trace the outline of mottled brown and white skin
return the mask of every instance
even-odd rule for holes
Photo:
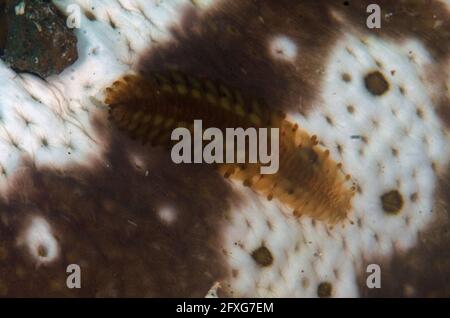
[[[0,171],[0,296],[127,297],[204,297],[213,285],[221,297],[355,297],[416,296],[437,297],[450,295],[449,214],[450,34],[450,3],[437,0],[372,1],[278,0],[159,1],[129,0],[101,1],[56,1],[62,11],[73,2],[82,8],[81,28],[77,30],[79,60],[61,74],[44,79],[17,73],[0,61]],[[154,87],[144,84],[156,73],[171,71],[212,80],[262,101],[265,112],[286,114],[287,125],[313,138],[318,153],[351,177],[352,195],[343,217],[329,222],[329,216],[336,215],[336,205],[328,204],[329,196],[316,194],[322,202],[312,208],[302,204],[294,215],[291,202],[317,200],[307,190],[313,183],[292,180],[295,190],[307,195],[295,197],[287,187],[268,201],[266,187],[244,187],[247,173],[224,179],[224,171],[208,165],[174,164],[167,149],[133,139],[136,127],[123,129],[122,114],[111,113],[119,98],[125,113],[143,111],[142,117],[155,111]],[[382,288],[373,290],[366,287],[366,265],[380,264]],[[67,265],[79,264],[82,272],[82,289],[66,288]],[[382,28],[367,29],[367,5],[376,2],[381,8]],[[314,169],[313,161],[299,158],[285,172]],[[159,108],[175,112],[168,100],[157,100]],[[177,107],[196,107],[180,94]],[[125,78],[140,78],[115,89],[114,82]],[[198,114],[208,121],[210,103]],[[319,171],[312,180],[321,184],[326,174]],[[273,180],[283,180],[288,177],[276,175]],[[176,90],[177,80],[168,80]]]

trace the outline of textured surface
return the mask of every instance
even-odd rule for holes
[[[111,121],[132,138],[153,146],[162,146],[169,151],[174,144],[170,137],[173,130],[178,127],[185,128],[194,135],[194,120],[201,119],[203,129],[218,128],[225,137],[227,128],[251,128],[278,129],[280,139],[277,154],[279,162],[276,173],[266,174],[261,173],[262,163],[256,158],[255,163],[226,163],[225,156],[220,157],[221,163],[217,164],[220,173],[224,176],[241,182],[269,200],[276,199],[290,207],[296,216],[307,215],[315,219],[334,223],[346,219],[351,206],[351,200],[356,189],[350,181],[351,177],[342,172],[342,164],[329,159],[329,151],[321,149],[317,144],[317,135],[310,136],[301,128],[285,119],[285,114],[272,111],[266,105],[248,97],[244,98],[240,92],[221,83],[200,79],[177,72],[166,74],[155,74],[148,78],[137,76],[127,76],[115,82],[108,88],[105,103],[109,105]],[[247,161],[251,152],[258,153],[249,145],[245,150]],[[221,145],[223,150],[228,146],[222,137]],[[258,140],[260,144],[268,140]]]
[[[15,70],[36,74],[42,77],[60,73],[68,66],[74,63],[78,57],[77,50],[77,40],[72,30],[66,26],[66,19],[58,10],[55,6],[50,3],[40,0],[9,0],[6,7],[3,11],[0,3],[0,19],[2,20],[0,30],[0,50],[4,50],[4,54],[0,54],[4,60]],[[5,35],[1,35],[4,31]]]
[[[448,161],[449,157],[448,110],[450,77],[448,1],[379,1],[383,16],[381,30],[368,30],[365,25],[367,1],[343,3],[336,1],[273,1],[78,1],[83,11],[81,26],[76,32],[80,57],[75,64],[59,75],[43,79],[14,72],[0,63],[0,137],[1,190],[0,231],[0,295],[123,296],[203,296],[217,292],[221,296],[325,297],[360,296],[449,296],[448,250]],[[107,120],[107,109],[103,104],[105,89],[124,74],[139,73],[144,76],[168,68],[219,80],[242,91],[245,95],[262,97],[272,110],[282,110],[310,135],[316,135],[320,146],[351,175],[357,189],[347,221],[334,226],[305,216],[295,217],[282,201],[267,199],[238,182],[225,180],[209,166],[174,165],[165,151],[141,145],[116,130]],[[70,263],[81,264],[84,287],[77,291],[65,288],[66,266]],[[367,263],[381,264],[382,289],[370,291],[365,284]],[[54,1],[63,11],[71,1]]]

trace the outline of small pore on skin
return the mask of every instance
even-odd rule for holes
[[[383,194],[381,197],[382,206],[385,213],[393,215],[398,214],[401,210],[403,206],[403,199],[400,193],[396,190],[392,190]]]
[[[332,284],[328,282],[322,282],[318,285],[317,292],[318,297],[323,298],[327,298],[331,297],[333,289]]]
[[[263,245],[253,251],[251,255],[255,262],[262,267],[266,267],[272,265],[273,261],[273,257],[270,251],[266,246]]]
[[[372,95],[377,96],[381,96],[385,94],[389,89],[389,84],[382,73],[378,71],[374,71],[367,74],[364,79],[365,86],[366,88]]]
[[[38,256],[41,257],[45,258],[48,254],[48,252],[47,248],[43,245],[39,245],[37,251]]]
[[[296,58],[298,53],[298,49],[297,44],[294,43],[293,40],[286,36],[282,35],[278,36],[271,40],[270,45],[270,51],[273,58],[287,61],[294,62]]]

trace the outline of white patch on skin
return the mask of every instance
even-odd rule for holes
[[[418,233],[433,221],[434,189],[438,178],[432,168],[433,162],[437,171],[445,171],[450,153],[450,143],[436,114],[430,90],[419,78],[426,71],[424,66],[433,62],[423,45],[413,41],[407,41],[401,46],[372,37],[365,39],[366,46],[352,35],[347,35],[336,47],[327,66],[321,96],[306,118],[297,113],[289,114],[290,119],[318,138],[330,152],[330,156],[337,162],[342,162],[344,169],[362,189],[362,193],[356,193],[348,220],[333,227],[318,221],[314,222],[308,217],[294,218],[286,208],[276,201],[265,201],[252,191],[234,182],[235,192],[243,195],[242,203],[231,207],[232,214],[224,235],[224,248],[230,268],[237,269],[240,274],[236,277],[231,277],[221,284],[232,290],[235,297],[255,296],[266,297],[317,297],[317,288],[322,281],[332,283],[334,297],[358,297],[357,276],[364,275],[363,261],[378,256],[390,256],[394,253],[407,250],[416,244]],[[390,84],[390,89],[383,96],[374,96],[365,88],[364,77],[370,70],[379,70]],[[390,215],[383,211],[380,195],[392,190],[398,190],[403,198],[403,208],[397,215]],[[273,264],[262,268],[252,259],[251,252],[263,243],[273,255]],[[351,76],[351,82],[342,81],[343,72]],[[366,136],[367,142],[350,137],[355,135]],[[425,115],[420,118],[416,113],[418,105]],[[347,109],[348,104],[355,108],[352,114]],[[413,193],[418,193],[416,201],[410,199]],[[399,89],[400,85],[406,90],[403,96]],[[327,122],[326,116],[331,117],[333,125]],[[337,144],[341,145],[342,155],[337,149]],[[381,69],[376,65],[376,61],[382,62]],[[346,48],[350,48],[354,55],[349,54]],[[395,75],[391,75],[390,70],[396,70]],[[396,148],[396,156],[392,152],[392,148]]]
[[[288,37],[283,35],[279,35],[270,40],[269,46],[271,55],[276,59],[285,60],[283,61],[293,62],[296,60],[298,52],[298,45],[294,43],[292,39]]]
[[[78,4],[82,9],[81,23],[80,28],[74,30],[77,36],[78,60],[57,76],[50,76],[44,80],[29,74],[17,74],[0,59],[0,105],[0,195],[4,195],[15,172],[20,168],[23,158],[31,159],[37,167],[50,165],[56,168],[74,164],[89,166],[101,159],[108,147],[104,138],[99,138],[92,124],[92,119],[96,118],[96,114],[106,111],[92,100],[103,100],[102,91],[117,78],[129,72],[141,53],[154,43],[163,43],[172,39],[168,28],[177,23],[183,12],[182,7],[191,5],[189,1],[176,0],[172,1],[137,0],[110,1],[92,0],[63,0],[54,2],[64,13],[69,4]],[[91,21],[84,15],[83,10],[91,12],[95,19]],[[112,19],[115,28],[109,24]],[[30,119],[29,124],[23,117]]]
[[[29,253],[38,264],[46,264],[54,261],[58,258],[59,252],[59,246],[57,241],[52,232],[52,230],[48,222],[42,217],[34,217],[29,223],[29,224],[19,239],[18,244],[26,247]]]
[[[159,217],[163,223],[170,226],[171,225],[175,222],[176,222],[177,216],[177,210],[176,212],[173,208],[166,206],[165,206],[161,208],[157,211]]]

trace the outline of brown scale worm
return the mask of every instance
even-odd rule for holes
[[[173,130],[178,127],[184,127],[192,132],[194,119],[202,119],[204,128],[215,127],[223,131],[227,128],[279,128],[280,138],[279,161],[279,171],[274,174],[260,174],[261,163],[233,164],[216,164],[218,170],[224,177],[242,181],[244,185],[265,196],[270,200],[274,198],[293,209],[295,216],[307,215],[315,219],[334,223],[345,219],[351,207],[351,202],[354,192],[349,176],[342,172],[342,165],[333,161],[329,155],[329,151],[319,146],[316,135],[311,136],[305,131],[285,119],[285,115],[270,109],[261,101],[251,98],[219,82],[186,75],[179,72],[171,71],[166,73],[155,73],[150,76],[128,75],[121,78],[106,89],[105,103],[109,105],[110,119],[118,128],[133,138],[156,146],[171,147],[174,143],[170,137]]]

